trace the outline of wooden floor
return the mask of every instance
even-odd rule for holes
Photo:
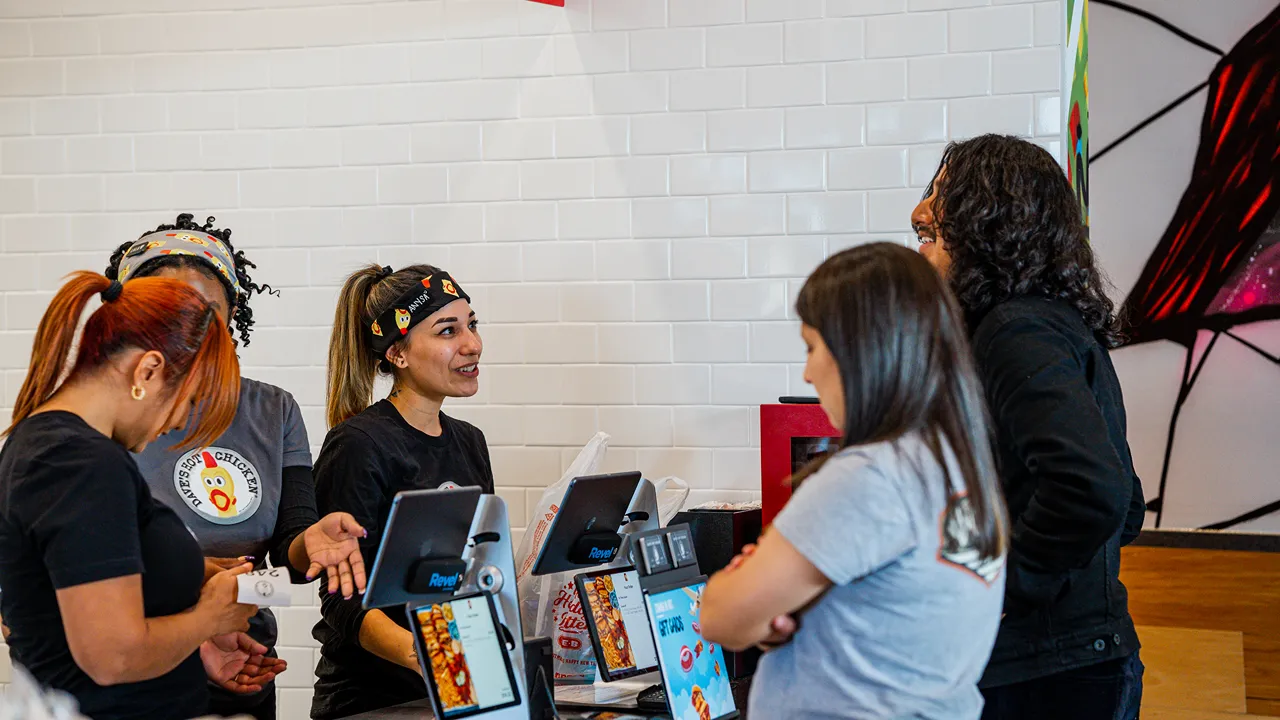
[[[1143,720],[1215,720],[1280,716],[1280,554],[1139,547],[1124,550],[1122,578],[1129,591],[1130,610],[1138,627],[1145,667]]]

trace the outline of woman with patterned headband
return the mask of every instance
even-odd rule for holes
[[[324,569],[328,575],[328,590],[349,597],[364,589],[364,569],[356,538],[364,531],[346,512],[319,517],[316,510],[308,438],[297,403],[286,390],[242,376],[239,389],[239,408],[228,430],[211,443],[179,452],[163,442],[153,444],[135,458],[154,496],[173,508],[196,536],[213,565],[228,565],[249,560],[261,567],[266,557],[277,567],[287,567],[294,582],[314,579]],[[231,246],[229,229],[214,229],[212,217],[203,226],[195,223],[191,214],[180,214],[176,220],[116,249],[105,276],[126,283],[143,276],[177,279],[196,289],[215,309],[221,322],[229,327],[234,322],[242,342],[248,345],[254,320],[248,301],[253,293],[265,290],[247,275],[253,264]],[[201,652],[212,682],[212,712],[219,714],[248,714],[263,720],[276,717],[274,676],[286,666],[271,653],[242,672],[222,677],[227,658],[234,659],[239,648],[220,648],[207,643]],[[265,609],[252,619],[250,635],[268,648],[274,648],[277,633],[275,617]]]
[[[394,496],[404,490],[475,486],[491,494],[494,484],[485,435],[475,427],[441,412],[446,397],[472,397],[478,390],[478,364],[483,348],[469,296],[444,270],[428,265],[415,265],[396,271],[370,264],[349,276],[341,292],[332,334],[328,371],[328,434],[315,466],[317,501],[321,511],[349,511],[369,533],[360,545],[365,557],[375,557]],[[322,617],[312,633],[322,645],[311,715],[318,719],[338,718],[425,698],[427,693],[405,615],[362,609],[359,601],[330,595],[322,597]],[[375,377],[380,373],[394,380],[389,398],[371,405]]]

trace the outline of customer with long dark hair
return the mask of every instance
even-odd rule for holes
[[[751,555],[711,578],[701,601],[700,625],[705,639],[735,650],[766,641],[774,634],[769,622],[778,615],[799,614],[801,627],[789,643],[764,655],[754,679],[748,714],[755,720],[778,718],[977,718],[983,702],[976,686],[995,638],[1003,589],[1006,519],[990,449],[980,384],[974,372],[962,317],[942,281],[921,257],[900,245],[879,243],[847,249],[824,262],[805,283],[795,304],[808,354],[805,372],[833,426],[841,431],[840,449],[811,469]]]
[[[984,718],[1128,719],[1137,717],[1142,675],[1138,641],[1119,574],[1120,548],[1139,534],[1144,516],[1143,494],[1126,439],[1126,418],[1120,385],[1108,353],[1119,333],[1089,242],[1080,207],[1068,179],[1047,151],[1014,137],[988,135],[952,144],[911,220],[922,244],[920,250],[947,280],[968,320],[976,360],[993,418],[999,470],[1012,521],[1008,576],[1001,629],[981,685],[987,700]]]
[[[184,282],[159,278],[139,279],[128,286],[87,271],[75,273],[53,298],[37,329],[28,373],[16,400],[7,442],[0,455],[0,597],[11,656],[42,684],[73,694],[85,714],[96,719],[180,720],[204,714],[209,700],[198,647],[212,636],[231,635],[230,646],[237,647],[256,607],[237,604],[237,576],[250,568],[246,565],[207,577],[198,544],[171,509],[154,500],[129,451],[140,452],[165,432],[183,428],[194,412],[197,419],[179,442],[190,447],[210,442],[229,426],[237,408],[238,366],[233,344],[213,307]],[[78,321],[95,295],[103,300],[78,333]],[[77,348],[69,374],[62,378],[73,348]],[[266,651],[251,642],[242,643],[255,652]]]

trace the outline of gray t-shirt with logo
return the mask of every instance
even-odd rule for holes
[[[918,434],[891,441],[855,447],[840,452],[800,486],[772,526],[835,585],[800,617],[800,628],[790,643],[763,656],[751,690],[749,715],[753,720],[850,718],[955,720],[979,718],[983,702],[977,685],[994,644],[1003,603],[1004,559],[982,561],[970,541],[974,525],[967,498],[950,483]]]
[[[282,470],[287,467],[311,467],[311,457],[306,431],[298,404],[286,390],[242,377],[238,411],[229,429],[210,446],[180,453],[170,450],[175,441],[168,437],[160,437],[135,458],[155,498],[170,506],[195,534],[206,556],[222,557],[254,556],[260,560],[267,555],[268,543],[275,532],[282,491]]]

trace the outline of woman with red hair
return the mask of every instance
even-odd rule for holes
[[[193,410],[197,417],[182,443],[191,446],[207,444],[226,430],[237,410],[239,368],[231,337],[221,325],[215,309],[185,282],[149,277],[124,285],[88,271],[74,274],[53,299],[38,326],[27,377],[19,393],[0,459],[0,601],[9,634],[10,655],[43,685],[68,692],[77,698],[81,712],[97,720],[132,718],[156,720],[187,718],[202,714],[208,706],[205,672],[197,648],[210,637],[230,636],[229,646],[254,647],[240,634],[257,608],[237,603],[237,576],[252,566],[245,565],[207,577],[199,546],[173,512],[153,499],[129,451],[139,452],[160,435],[183,427]],[[92,297],[100,296],[103,304],[87,318],[70,373],[59,383],[76,340],[78,322]]]

